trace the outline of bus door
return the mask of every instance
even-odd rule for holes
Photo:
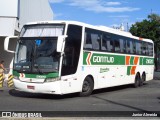
[[[62,88],[66,93],[75,92],[79,90],[81,86],[79,85],[80,81],[79,81],[76,73],[78,72],[77,70],[79,62],[80,52],[81,45],[82,31],[82,27],[80,26],[73,25],[69,25],[68,28],[67,36],[64,49],[64,53],[62,63],[61,75],[62,83]]]

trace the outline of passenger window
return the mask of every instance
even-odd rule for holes
[[[100,46],[101,36],[98,32],[94,31],[95,30],[86,29],[85,36],[84,47],[85,49],[96,50],[100,50]]]
[[[85,33],[85,39],[83,40],[85,40],[84,44],[84,48],[87,49],[92,49],[92,44],[91,37],[89,33]]]
[[[133,51],[133,41],[131,39],[130,44],[130,48],[131,52],[130,50],[131,54],[135,53]]]
[[[142,53],[143,55],[147,55],[148,53],[147,54],[148,49],[147,51],[147,46],[148,46],[146,42],[143,42],[142,45]]]
[[[142,43],[138,41],[137,43],[136,41],[136,53],[141,55],[142,53]]]
[[[129,53],[133,53],[133,45],[131,40],[127,40],[127,44],[126,49],[127,47],[126,52]]]
[[[153,44],[150,43],[148,44],[149,56],[153,56]]]
[[[100,42],[101,38],[100,35],[92,33],[91,34],[92,48],[95,50],[100,50]]]
[[[135,40],[132,40],[133,46],[133,54],[136,54],[136,44]]]
[[[107,50],[105,51],[113,52],[114,50],[114,41],[108,36],[103,36],[102,45],[102,50]]]
[[[146,48],[146,55],[149,55],[148,43],[145,44]]]
[[[105,51],[110,51],[110,41],[111,39],[109,35],[105,34],[106,35],[103,35],[102,41],[102,45],[101,49]]]
[[[119,39],[120,43],[120,51],[121,53],[125,53],[126,51],[126,41],[123,39]]]
[[[113,53],[114,49],[114,41],[111,39],[109,42],[110,47],[109,45],[109,51],[112,51]]]
[[[116,39],[115,42],[115,52],[120,52],[120,43],[119,39]]]

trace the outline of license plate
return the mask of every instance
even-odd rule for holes
[[[34,90],[35,88],[35,86],[27,85],[27,89],[31,89]]]

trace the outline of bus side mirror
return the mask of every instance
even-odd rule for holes
[[[67,36],[58,36],[57,45],[57,52],[63,52],[63,47],[65,39]]]
[[[13,51],[8,49],[10,39],[18,39],[18,36],[9,36],[5,38],[4,43],[4,50],[11,53],[16,53]]]

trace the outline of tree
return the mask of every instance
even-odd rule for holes
[[[154,42],[156,46],[156,49],[157,47],[160,51],[160,16],[156,14],[150,14],[149,16],[148,14],[148,19],[145,19],[141,22],[137,22],[131,26],[130,31],[133,35],[144,38],[152,39]]]

